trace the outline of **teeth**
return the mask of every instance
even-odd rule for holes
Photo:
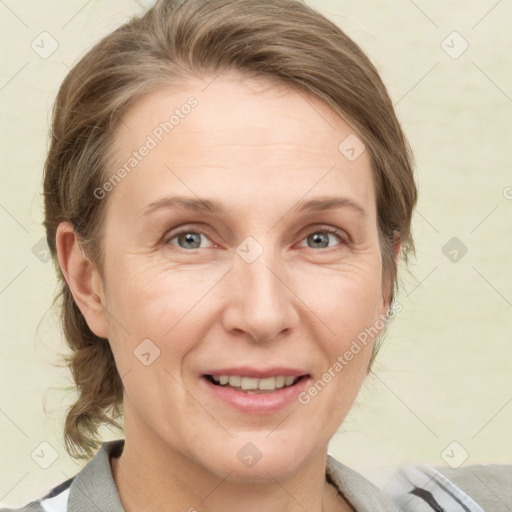
[[[270,378],[259,379],[258,385],[258,389],[263,390],[272,390],[279,386],[276,385],[276,377],[268,377]]]
[[[276,377],[275,378],[276,386],[277,388],[281,388],[284,387],[286,379],[286,377],[280,376]]]
[[[294,377],[285,377],[285,381],[284,384],[285,386],[289,386],[292,385],[295,379]]]
[[[239,387],[241,386],[241,382],[242,378],[239,376],[232,376],[234,377],[229,377],[229,379],[228,384],[232,386]]]
[[[245,390],[252,390],[273,391],[273,390],[293,385],[298,378],[291,376],[278,376],[265,378],[261,379],[248,377],[222,375],[217,377],[212,376],[213,380],[223,386],[227,385]]]
[[[254,389],[258,389],[258,383],[259,379],[255,378],[243,377],[241,379],[241,383],[240,387],[244,390]],[[230,382],[231,386],[231,380],[234,377],[230,377]]]

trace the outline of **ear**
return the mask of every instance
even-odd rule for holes
[[[61,270],[73,296],[75,302],[80,310],[92,332],[100,337],[108,339],[108,327],[106,310],[104,306],[105,302],[102,279],[98,270],[82,251],[78,241],[77,235],[71,223],[66,221],[59,224],[56,234],[56,244],[57,256]]]
[[[398,269],[398,267],[400,256],[400,252],[402,244],[400,238],[399,232],[395,230],[393,236],[393,249],[395,265],[395,268]],[[384,299],[383,297],[383,311],[385,312],[389,309],[390,305],[390,300]],[[396,277],[396,273],[391,281],[391,286],[393,286]]]

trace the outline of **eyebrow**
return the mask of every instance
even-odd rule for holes
[[[155,201],[146,206],[143,211],[143,216],[148,215],[156,210],[164,208],[183,208],[191,211],[216,214],[220,214],[224,213],[224,209],[220,202],[209,199],[203,199],[181,196],[175,196],[173,197],[166,197]],[[367,213],[363,207],[353,200],[347,197],[335,196],[330,197],[323,197],[305,201],[301,200],[293,207],[291,211],[299,212],[322,211],[347,207],[355,210],[361,217],[366,217]]]

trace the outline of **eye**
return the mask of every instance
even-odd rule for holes
[[[170,243],[177,238],[177,244],[181,249],[195,249],[200,248],[201,241],[201,237],[208,239],[204,233],[196,231],[190,230],[182,230],[182,231],[175,233],[172,237],[168,239],[167,243],[173,245],[177,245],[172,243]],[[213,244],[212,247],[216,247]]]
[[[334,229],[321,229],[310,232],[304,239],[308,245],[309,248],[329,249],[329,244],[330,238],[335,237],[343,244],[348,244],[347,235],[342,231]],[[199,249],[201,244],[201,237],[207,240],[210,240],[205,234],[199,231],[187,230],[182,230],[175,233],[168,239],[166,243],[172,245],[176,245],[182,249]],[[218,247],[215,243],[209,246],[212,247]],[[172,243],[175,239],[178,243]]]
[[[332,229],[321,229],[310,232],[304,239],[308,245],[308,247],[311,248],[329,249],[329,237],[335,237],[339,239],[344,245],[348,243],[347,235],[343,232],[338,230]]]

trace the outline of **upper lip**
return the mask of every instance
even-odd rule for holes
[[[265,369],[246,366],[241,366],[237,367],[230,367],[218,369],[213,369],[208,371],[203,375],[211,375],[217,377],[222,375],[235,376],[242,376],[260,379],[277,376],[288,376],[299,377],[305,375],[309,375],[307,371],[301,369],[288,367],[278,366],[266,368]]]

